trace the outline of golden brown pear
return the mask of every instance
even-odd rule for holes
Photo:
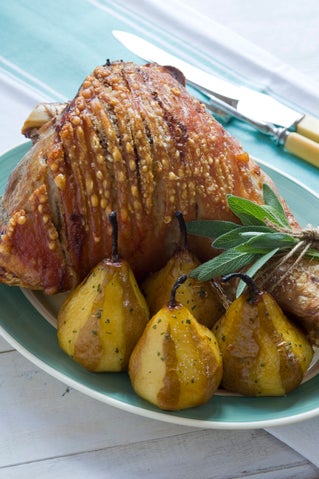
[[[200,265],[199,259],[188,248],[186,227],[182,213],[178,211],[176,214],[179,222],[181,233],[181,245],[175,253],[169,260],[163,268],[147,277],[141,287],[149,307],[151,316],[156,314],[163,306],[168,298],[177,278],[184,274],[188,275],[195,268]],[[186,280],[178,289],[176,293],[176,300],[190,310],[198,321],[208,327],[211,328],[225,311],[214,286],[210,281],[202,282],[188,276]]]
[[[59,345],[72,358],[86,368],[94,372],[120,371],[127,370],[130,355],[137,341],[141,335],[149,319],[149,312],[148,307],[135,279],[134,275],[127,261],[118,259],[117,249],[115,245],[112,257],[101,261],[82,282],[72,291],[63,304],[59,312],[57,330]],[[111,214],[112,221],[115,222],[115,216]]]
[[[227,390],[249,396],[279,396],[284,395],[298,386],[301,382],[311,362],[313,355],[313,350],[303,331],[290,322],[270,294],[257,288],[249,277],[239,273],[235,273],[224,278],[228,279],[235,276],[240,277],[249,284],[249,289],[236,299],[229,307],[222,318],[214,325],[213,330],[217,338],[222,353],[224,369],[223,373],[222,386]]]
[[[207,402],[216,391],[220,383],[222,375],[222,361],[220,351],[214,334],[207,328],[199,323],[188,309],[175,301],[175,291],[181,281],[186,280],[184,275],[175,283],[169,303],[160,309],[151,319],[132,353],[129,364],[129,374],[133,388],[138,395],[162,409],[167,410],[178,410],[198,406]]]

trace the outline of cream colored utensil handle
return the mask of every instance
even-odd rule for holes
[[[309,115],[305,115],[296,125],[296,129],[297,133],[317,142],[319,142],[319,119],[311,116]]]
[[[306,161],[319,168],[319,143],[303,136],[301,134],[293,132],[287,132],[286,139],[284,145],[286,149],[290,152]]]

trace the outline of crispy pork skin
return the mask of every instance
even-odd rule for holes
[[[12,173],[0,204],[0,281],[9,285],[16,285],[39,290],[51,294],[73,288],[103,258],[111,255],[111,227],[108,214],[113,210],[117,211],[119,228],[119,249],[121,256],[129,261],[138,279],[161,267],[173,253],[179,241],[178,225],[174,217],[177,210],[182,211],[186,221],[194,219],[208,219],[235,220],[227,205],[226,195],[230,193],[247,198],[258,203],[262,202],[262,186],[264,182],[272,183],[232,136],[216,121],[203,105],[186,91],[182,74],[175,69],[152,64],[141,66],[132,63],[110,62],[96,68],[83,82],[74,99],[65,105],[49,110],[48,121],[41,120],[39,127],[30,120],[24,131],[32,131],[33,145]],[[312,316],[318,315],[319,294],[317,268],[315,276],[311,276],[312,298],[305,301],[304,310],[311,303]],[[204,242],[193,241],[193,248],[202,260],[212,253]],[[298,294],[300,283],[287,281],[290,297]],[[292,225],[297,226],[293,217],[286,208]],[[287,296],[286,292],[279,288],[278,296]],[[298,316],[305,314],[298,304]]]

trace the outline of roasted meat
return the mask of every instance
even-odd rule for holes
[[[132,63],[110,62],[98,67],[84,81],[74,99],[62,107],[54,106],[38,125],[29,122],[24,131],[34,139],[34,144],[12,173],[0,206],[0,281],[10,285],[17,285],[53,293],[71,289],[103,258],[111,254],[111,228],[108,215],[113,209],[118,213],[120,255],[129,261],[138,279],[162,266],[175,250],[178,240],[178,228],[174,219],[176,210],[182,210],[186,221],[199,218],[235,220],[227,205],[226,193],[232,193],[260,203],[262,199],[262,183],[271,182],[240,145],[184,87],[182,74],[173,69],[153,64],[139,66]],[[204,243],[193,241],[193,248],[203,260],[211,253]],[[287,211],[292,224],[296,226],[293,216]]]

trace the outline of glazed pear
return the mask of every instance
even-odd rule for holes
[[[137,394],[146,400],[164,410],[178,410],[198,406],[208,401],[216,391],[220,383],[222,375],[222,360],[217,341],[213,333],[206,327],[198,322],[188,309],[175,299],[176,290],[181,283],[187,279],[185,274],[177,280],[173,286],[169,303],[163,307],[152,317],[132,353],[129,364],[129,374],[133,388]]]
[[[265,291],[261,291],[249,277],[239,273],[227,275],[223,280],[227,281],[233,277],[241,277],[248,285],[248,290],[240,296],[229,306],[224,315],[214,326],[213,330],[217,338],[222,353],[224,369],[222,382],[222,386],[227,390],[249,396],[281,396],[291,391],[299,385],[312,360],[313,350],[304,333],[291,322],[287,318],[272,296]]]
[[[110,218],[113,229],[113,248],[112,257],[101,261],[74,291],[70,293],[59,311],[58,318],[57,332],[59,344],[64,351],[76,361],[89,370],[98,372],[127,370],[130,355],[137,341],[141,335],[149,319],[149,311],[145,300],[138,286],[128,262],[119,259],[117,251],[117,227],[116,214],[112,211]]]
[[[155,315],[166,302],[172,288],[177,278],[184,274],[188,275],[192,270],[199,266],[200,262],[194,254],[189,251],[187,243],[187,235],[186,228],[183,216],[181,212],[177,212],[176,216],[179,222],[182,241],[180,247],[163,268],[147,277],[141,288],[149,306],[151,315]],[[212,283],[208,281],[202,282],[188,276],[186,282],[178,288],[176,300],[189,309],[200,323],[205,325],[210,328],[220,318],[224,311],[222,304]]]

